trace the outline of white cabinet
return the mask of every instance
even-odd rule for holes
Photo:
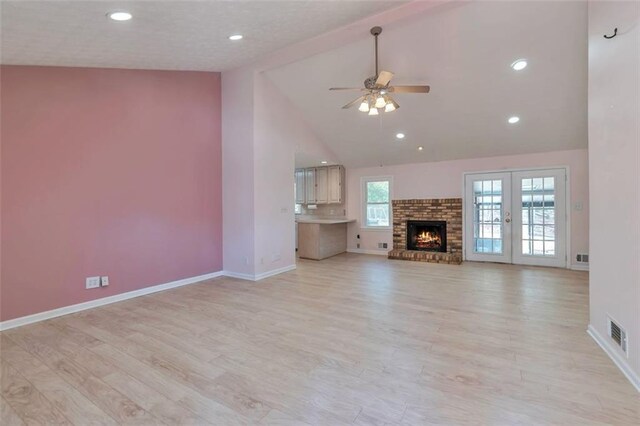
[[[305,170],[305,182],[306,194],[305,199],[307,204],[316,204],[316,177],[315,168],[309,168]]]
[[[319,168],[315,168],[316,190],[316,204],[328,204],[328,167],[321,167]]]
[[[296,187],[295,202],[298,204],[339,204],[344,203],[344,169],[341,165],[333,166],[320,167],[295,170],[295,179]]]
[[[306,195],[305,178],[305,169],[295,169],[295,204],[305,204],[306,200],[305,193]]]
[[[343,191],[344,169],[342,166],[331,166],[327,168],[328,170],[328,203],[343,203]]]

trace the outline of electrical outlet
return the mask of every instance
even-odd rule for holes
[[[101,281],[101,277],[97,276],[98,277],[87,277],[86,279],[85,288],[88,289],[99,288],[100,286]]]
[[[101,287],[105,287],[109,286],[109,277],[107,276],[104,276],[100,277],[100,285]]]

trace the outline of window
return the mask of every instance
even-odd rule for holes
[[[378,177],[376,178],[363,178],[363,219],[364,227],[373,228],[391,228],[391,177]]]
[[[302,214],[302,205],[297,203],[296,202],[294,209],[294,214]]]

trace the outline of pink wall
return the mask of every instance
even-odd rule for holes
[[[355,250],[357,242],[356,235],[361,234],[361,250],[378,251],[378,242],[386,242],[391,249],[393,240],[391,231],[361,229],[361,178],[373,176],[393,176],[392,199],[433,198],[462,198],[463,173],[468,172],[494,171],[504,169],[568,166],[570,177],[571,231],[571,259],[575,262],[576,253],[589,253],[588,228],[589,221],[588,202],[588,161],[587,150],[569,150],[535,154],[504,156],[473,159],[411,164],[381,167],[347,169],[347,212],[349,217],[358,220],[349,226],[348,249]],[[581,210],[575,208],[577,203],[583,205]]]
[[[3,66],[1,76],[1,112],[2,256],[0,318],[5,320],[133,290],[221,270],[222,266],[221,153],[221,116],[220,73]],[[109,275],[111,287],[85,290],[85,276]]]

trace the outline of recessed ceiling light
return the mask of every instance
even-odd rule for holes
[[[423,149],[423,147],[422,146],[418,146],[417,150],[418,149],[420,151],[424,150]]]
[[[329,162],[325,161],[321,161],[321,164],[326,164]]]
[[[396,136],[397,139],[403,139],[405,138],[405,134],[403,133],[397,133]]]
[[[514,70],[519,71],[523,69],[527,66],[527,61],[524,59],[519,59],[517,60],[511,64],[511,66]]]
[[[111,19],[115,21],[127,21],[131,19],[132,19],[132,14],[128,12],[124,11],[115,11],[107,14],[107,16]]]
[[[243,35],[239,34],[235,34],[230,36],[229,35],[229,40],[236,41],[243,39]]]
[[[513,124],[518,123],[520,120],[521,119],[517,116],[513,116],[508,119],[508,123]]]

